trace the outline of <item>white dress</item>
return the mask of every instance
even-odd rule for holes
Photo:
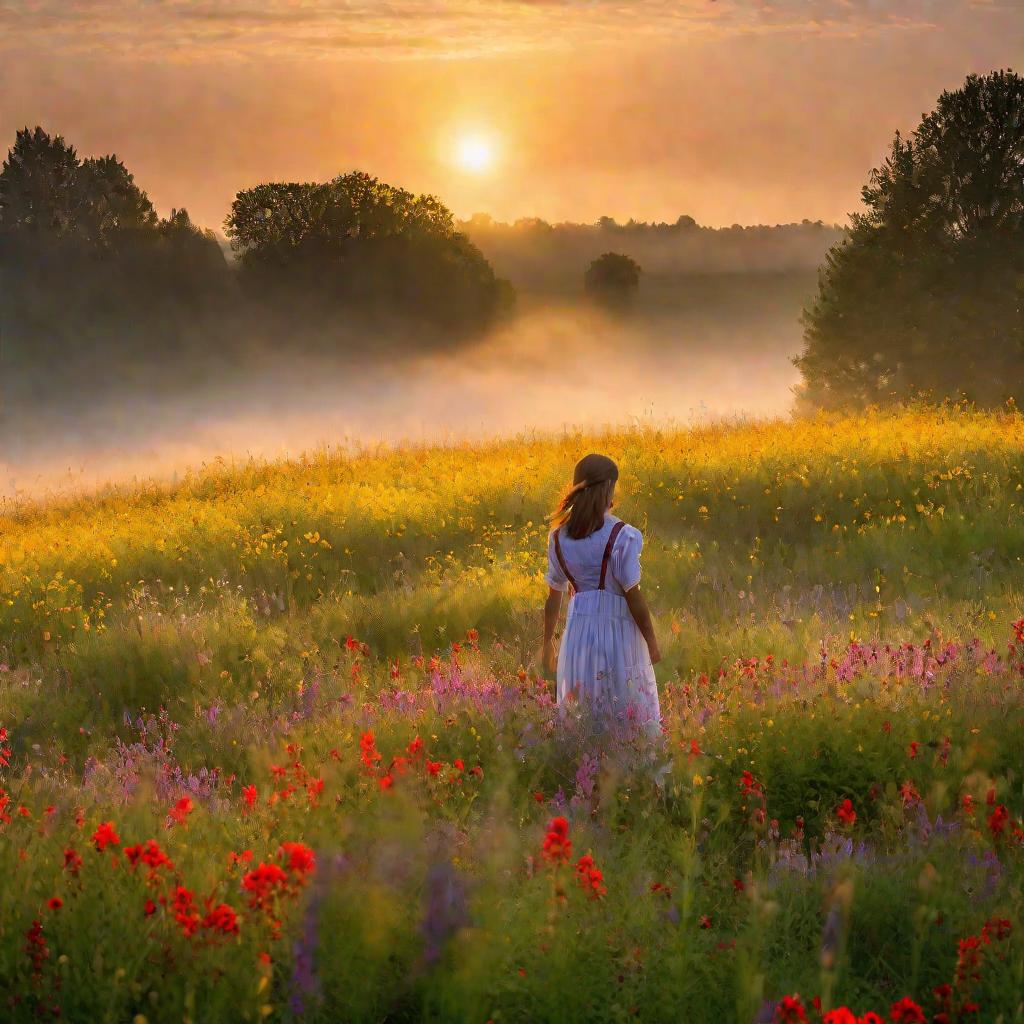
[[[557,699],[560,704],[568,698],[585,701],[624,720],[640,725],[652,738],[660,734],[660,707],[654,670],[646,642],[630,613],[624,593],[641,582],[640,557],[643,541],[640,531],[624,523],[618,531],[608,561],[603,590],[601,586],[602,562],[618,518],[607,514],[603,526],[585,539],[571,539],[562,527],[557,536],[564,566],[559,560],[553,531],[549,537],[547,583],[557,591],[577,590],[570,598],[567,620],[559,651],[557,669]]]

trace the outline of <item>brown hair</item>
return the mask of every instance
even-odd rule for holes
[[[572,486],[565,493],[557,509],[550,517],[554,530],[566,526],[568,536],[573,539],[582,539],[600,529],[604,522],[605,514],[611,503],[611,498],[618,476],[618,468],[610,458],[597,454],[589,454],[579,461],[575,467]]]

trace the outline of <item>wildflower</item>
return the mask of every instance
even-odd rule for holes
[[[392,788],[394,781],[393,775],[389,772],[381,776],[378,781],[381,791]]]
[[[836,809],[836,814],[846,827],[852,827],[858,817],[850,798],[846,798],[842,802]]]
[[[193,809],[193,802],[187,795],[178,800],[169,813],[171,818],[180,825],[184,825]]]
[[[462,772],[464,769],[464,761],[460,758],[456,758],[453,762],[453,766],[457,771]]]
[[[153,915],[157,908],[156,903],[151,899],[147,898],[144,905],[144,916],[149,917]]]
[[[55,911],[63,907],[63,900],[57,896],[53,896],[48,899],[47,906],[51,911]]]
[[[286,859],[286,869],[301,881],[314,871],[316,864],[314,852],[307,846],[297,842],[286,842],[281,845],[279,852],[279,857],[283,854]]]
[[[32,969],[33,976],[37,981],[41,980],[43,964],[49,956],[49,950],[43,932],[41,920],[35,919],[26,933],[26,944],[25,949],[32,963]]]
[[[417,735],[407,746],[407,752],[413,759],[423,753],[424,745],[422,739]]]
[[[985,923],[982,929],[982,935],[986,942],[990,942],[994,939],[999,941],[1007,939],[1010,935],[1012,931],[1012,925],[1009,919],[996,918],[992,918]]]
[[[159,868],[163,867],[173,871],[173,863],[156,841],[151,839],[144,844],[138,844],[124,848],[124,854],[133,869],[141,862],[149,868],[149,877],[153,878]]]
[[[858,1020],[855,1014],[846,1007],[839,1007],[830,1011],[824,1015],[822,1024],[859,1024]]]
[[[998,838],[1002,835],[1009,819],[1009,813],[1004,804],[997,805],[988,819],[988,827],[993,837]]]
[[[115,830],[113,822],[109,821],[100,824],[92,836],[92,840],[95,847],[98,852],[102,852],[108,845],[120,845],[120,838]]]
[[[432,776],[436,776],[440,773],[442,766],[442,762],[427,760],[426,763],[426,771]]]
[[[208,911],[202,921],[202,927],[206,930],[217,932],[224,935],[237,935],[239,931],[238,919],[235,910],[229,905],[225,903],[220,903]]]
[[[194,905],[194,896],[191,891],[178,884],[175,889],[172,905],[172,912],[183,933],[189,937],[194,934],[200,923],[200,916]]]
[[[899,792],[902,800],[905,805],[913,805],[920,801],[920,795],[916,787],[912,781],[906,780],[900,787]]]
[[[739,784],[743,796],[763,796],[763,789],[761,785],[749,770],[743,770]]]
[[[710,930],[712,926],[712,921],[711,917],[705,914],[700,916],[699,925],[702,930]]]
[[[376,747],[375,737],[373,731],[368,731],[360,735],[360,759],[365,768],[372,770],[375,768],[376,763],[382,759],[380,754]]]
[[[69,871],[72,875],[77,875],[79,870],[83,863],[81,856],[72,847],[66,847],[63,853],[64,859],[64,868]]]
[[[973,815],[974,807],[974,799],[972,795],[968,794],[964,794],[961,800],[961,807],[964,813],[969,816]]]
[[[257,801],[257,789],[255,785],[251,784],[242,788],[242,797],[247,810],[252,809]]]
[[[560,816],[553,819],[548,826],[548,830],[543,843],[542,854],[545,858],[554,863],[566,863],[570,860],[572,844],[568,837],[568,822],[566,818]]]
[[[927,1024],[927,1019],[921,1007],[915,1003],[907,996],[898,1002],[892,1004],[890,1010],[890,1020],[896,1024]]]
[[[919,741],[911,741],[908,746],[907,752],[909,759],[915,759],[918,753],[919,745]]]
[[[257,868],[253,869],[243,876],[241,883],[242,888],[249,894],[249,906],[254,909],[268,909],[275,896],[288,885],[288,877],[284,870],[277,864],[260,863]]]
[[[738,895],[745,890],[745,883],[739,878],[734,878],[732,882],[733,889],[735,894]]]
[[[799,995],[784,995],[776,1007],[774,1017],[775,1024],[807,1024],[808,1019]]]
[[[576,865],[577,883],[587,892],[591,899],[600,899],[608,892],[603,880],[603,874],[596,866],[592,857],[588,854],[579,858]]]

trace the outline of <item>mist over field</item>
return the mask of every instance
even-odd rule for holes
[[[168,386],[166,379],[143,389],[111,384],[87,402],[70,393],[53,404],[18,394],[0,418],[0,496],[36,496],[140,478],[167,479],[215,459],[272,458],[325,447],[476,438],[530,431],[546,432],[632,423],[684,423],[707,418],[781,415],[789,410],[797,374],[790,360],[799,346],[798,304],[808,276],[769,276],[763,281],[736,280],[730,287],[695,281],[693,305],[644,308],[636,316],[615,317],[577,302],[547,298],[457,350],[371,357],[351,343],[343,355],[262,347],[235,361],[227,354],[192,371],[188,387]],[[367,338],[364,349],[379,347],[380,338]],[[656,297],[659,282],[645,282]]]

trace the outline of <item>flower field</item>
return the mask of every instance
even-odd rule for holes
[[[215,466],[169,487],[142,485],[0,509],[0,997],[4,1021],[441,1021],[931,1022],[1024,1020],[1024,945],[1020,926],[1024,869],[1024,418],[947,408],[861,417],[550,438],[308,457],[288,464]],[[662,640],[663,741],[653,746],[628,724],[598,740],[578,705],[559,709],[537,666],[547,513],[579,455],[596,448],[622,466],[617,512],[644,532],[644,585]]]

